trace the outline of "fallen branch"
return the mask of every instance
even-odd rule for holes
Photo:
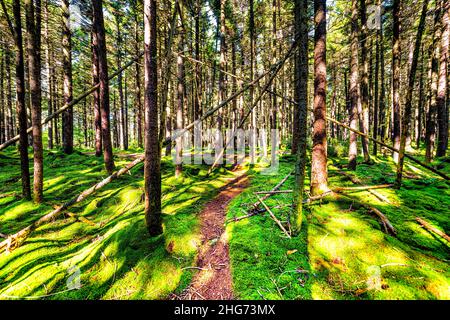
[[[6,234],[0,233],[0,237],[3,238],[5,238],[5,240],[8,236]]]
[[[290,234],[288,232],[281,223],[275,216],[270,209],[261,198],[257,195],[256,196],[260,202],[265,208],[269,214],[271,218],[275,221],[280,228],[286,235],[289,238],[291,238]]]
[[[390,233],[394,235],[398,234],[397,233],[395,229],[391,223],[383,213],[378,209],[374,207],[372,207],[354,198],[347,195],[334,193],[335,196],[339,198],[340,197],[344,197],[361,206],[365,208],[373,213],[379,217],[385,229],[386,233]]]
[[[450,242],[450,236],[449,236],[440,230],[434,227],[426,221],[418,217],[415,217],[416,221],[426,229],[429,231],[433,232],[438,235],[440,236],[449,242]]]
[[[281,187],[292,174],[295,171],[293,170],[287,174],[276,186],[272,188],[271,192],[276,191]],[[258,199],[258,201],[252,204],[253,208],[256,209],[259,205],[260,201]],[[261,201],[263,201],[270,197],[273,194],[268,194],[261,198]]]
[[[369,191],[375,189],[381,189],[390,188],[394,186],[393,184],[385,184],[381,185],[365,186],[351,187],[335,187],[331,189],[335,192],[348,191]]]
[[[292,190],[279,190],[277,191],[262,191],[256,192],[254,193],[259,195],[262,194],[270,194],[268,195],[278,194],[291,193],[294,191]]]
[[[350,179],[352,183],[359,185],[363,185],[362,181],[355,177],[343,171],[336,171],[340,174],[343,175],[349,179]],[[380,200],[387,203],[392,204],[390,200],[388,198],[381,194],[375,191],[368,189],[370,190],[366,190]]]
[[[265,212],[263,211],[259,211],[257,210],[260,203],[259,199],[258,201],[252,204],[252,209],[249,210],[249,213],[243,216],[233,218],[229,219],[226,223],[233,222],[235,222],[248,218],[257,214],[260,212]],[[278,190],[286,181],[292,174],[295,171],[291,171],[275,186],[274,186],[270,192],[272,192],[273,193],[268,193],[260,199],[265,200],[274,194],[273,192]]]
[[[4,250],[9,251],[14,249],[20,245],[30,234],[33,231],[40,226],[49,222],[55,219],[59,216],[66,210],[70,207],[82,201],[92,194],[98,190],[124,174],[143,161],[145,157],[140,157],[114,173],[100,182],[89,188],[51,212],[42,217],[30,225],[18,232],[10,236],[4,241],[0,243],[0,253]]]

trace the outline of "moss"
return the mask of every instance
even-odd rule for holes
[[[414,166],[407,161],[407,173],[418,177],[413,180],[405,179],[405,184],[400,190],[390,189],[376,190],[390,200],[390,204],[381,201],[366,191],[351,192],[351,196],[382,211],[392,223],[398,232],[397,237],[385,234],[377,217],[370,214],[364,208],[344,199],[326,198],[309,206],[306,210],[301,234],[295,239],[285,239],[276,224],[265,214],[229,224],[230,240],[230,251],[235,288],[238,297],[246,299],[270,298],[275,299],[449,299],[450,274],[448,266],[450,255],[449,244],[419,226],[413,217],[420,216],[448,234],[450,220],[448,214],[450,207],[448,183],[422,170],[411,172]],[[280,172],[274,177],[262,176],[257,168],[252,172],[251,187],[234,200],[229,210],[229,217],[241,214],[255,199],[252,193],[256,191],[268,190],[283,178],[294,166],[293,157],[286,157],[280,164]],[[395,180],[395,165],[389,158],[375,157],[372,165],[360,164],[354,174],[367,185],[391,183]],[[284,221],[292,199],[290,195],[280,194],[270,198],[267,203],[273,210],[276,216]],[[354,186],[351,182],[337,172],[347,161],[331,158],[329,169],[329,182],[331,186]],[[299,286],[299,273],[295,269],[304,269],[309,272],[303,275],[303,284]],[[289,178],[282,189],[292,189],[293,178]],[[289,256],[286,250],[298,250]],[[447,171],[450,166],[446,163],[443,170]]]
[[[130,175],[126,175],[108,185],[94,196],[71,208],[71,212],[91,220],[93,225],[68,217],[63,217],[36,230],[23,245],[8,255],[0,255],[0,299],[17,298],[70,299],[162,299],[175,290],[181,291],[188,285],[193,273],[192,269],[182,269],[194,263],[200,236],[198,213],[204,203],[216,194],[218,188],[224,185],[233,174],[224,168],[218,170],[208,177],[206,167],[185,166],[184,177],[176,180],[173,176],[173,166],[169,158],[164,158],[162,166],[163,186],[163,224],[165,232],[162,236],[150,238],[145,227],[143,212],[143,173],[142,166],[133,169]],[[103,168],[103,160],[90,154],[78,152],[68,155],[53,149],[46,155],[44,166],[45,178],[44,189],[45,205],[37,205],[17,197],[20,193],[20,181],[12,181],[11,177],[20,175],[16,151],[7,151],[0,161],[0,166],[8,166],[9,172],[0,169],[0,193],[7,195],[0,198],[0,233],[11,234],[53,209],[52,205],[61,204],[107,175]],[[81,286],[80,290],[68,290],[67,283],[73,273],[73,267],[79,268]],[[129,161],[124,156],[115,158],[118,168]],[[173,244],[171,250],[167,250],[169,242]],[[128,150],[131,155],[139,150]]]

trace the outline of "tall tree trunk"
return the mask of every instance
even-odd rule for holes
[[[93,97],[94,120],[95,140],[95,155],[99,158],[102,154],[102,136],[101,123],[100,98],[100,89],[98,88],[92,93]],[[94,34],[95,30],[93,28],[91,32],[92,52],[92,82],[94,86],[99,82],[99,58],[97,46],[94,42]]]
[[[352,129],[357,129],[358,113],[358,105],[360,100],[359,91],[359,72],[358,68],[359,64],[358,51],[358,35],[359,31],[358,20],[357,0],[352,0],[352,24],[351,57],[350,84],[349,93],[350,97],[349,120],[349,124]],[[357,146],[357,134],[350,130],[349,137],[349,157],[348,170],[356,170],[358,149]]]
[[[226,41],[225,34],[226,30],[225,21],[225,0],[220,0],[220,22],[219,20],[220,28],[220,59],[219,64],[220,68],[219,73],[219,93],[218,91],[219,99],[219,103],[225,100],[226,93],[225,76],[224,70],[226,69]],[[224,114],[222,107],[218,112],[217,123],[217,127],[220,132],[222,130]]]
[[[378,135],[379,127],[379,112],[380,108],[379,85],[379,81],[378,76],[379,78],[380,60],[380,30],[376,30],[375,59],[374,83],[374,101],[373,124],[373,137],[376,141]],[[372,152],[374,156],[377,156],[378,151],[378,147],[377,143],[373,142],[373,146]]]
[[[417,106],[416,111],[416,123],[415,134],[416,148],[419,149],[422,136],[422,125],[424,110],[424,73],[425,75],[424,48],[423,50],[424,45],[422,43],[421,58],[421,66],[419,82],[419,94]]]
[[[202,115],[202,71],[200,63],[195,63],[195,77],[194,104],[194,120],[198,120]],[[200,18],[202,11],[202,0],[196,0],[196,5],[195,26],[195,59],[199,61],[201,60],[200,45]],[[196,163],[201,161],[201,157],[197,154],[202,152],[202,137],[201,133],[202,123],[197,123],[194,128],[194,150],[196,159],[200,159],[195,162]]]
[[[123,83],[123,74],[124,73],[120,72],[117,79],[118,83],[119,105],[120,118],[121,130],[120,141],[122,149],[127,150],[128,148],[128,144],[126,132],[126,119],[124,102]],[[117,67],[120,71],[121,67],[122,53],[121,49],[122,40],[120,28],[121,28],[119,15],[117,14],[115,18],[116,22],[116,31],[117,35],[116,42],[116,61]]]
[[[145,192],[145,211],[146,225],[150,235],[155,236],[163,232],[161,218],[161,184],[159,135],[158,122],[157,89],[157,41],[156,4],[156,0],[144,0],[144,84],[145,128],[145,151],[144,170]]]
[[[63,18],[62,25],[62,29],[63,37],[62,41],[63,53],[63,63],[64,85],[63,89],[64,93],[64,103],[67,104],[72,100],[72,67],[71,63],[72,58],[71,49],[70,11],[69,8],[70,0],[62,0],[61,5]],[[73,151],[73,107],[70,107],[62,113],[62,137],[63,149],[66,154],[71,154]]]
[[[405,104],[403,115],[402,127],[401,132],[401,138],[398,158],[397,175],[396,183],[395,184],[397,188],[400,188],[402,180],[403,168],[405,151],[406,145],[407,135],[410,129],[410,125],[412,112],[412,99],[415,81],[416,71],[417,67],[422,36],[425,26],[425,22],[428,4],[429,0],[424,0],[420,20],[416,37],[411,65],[409,72],[408,81],[408,87],[406,95]]]
[[[381,22],[380,29],[380,53],[379,51],[380,57],[380,87],[379,110],[379,135],[382,141],[384,142],[386,135],[386,108],[385,97],[386,93],[385,80],[385,71],[384,48],[383,24]]]
[[[8,140],[15,136],[15,123],[13,115],[12,90],[12,77],[9,52],[7,50],[5,58],[6,80],[6,110],[7,114],[5,118],[6,126],[6,135]]]
[[[393,141],[395,150],[400,148],[401,122],[400,94],[400,83],[401,59],[400,36],[400,15],[401,5],[400,0],[393,0],[393,37],[392,60],[392,75],[393,113]],[[396,163],[398,162],[398,152],[393,152],[393,158]]]
[[[142,126],[143,122],[143,110],[141,98],[141,91],[140,64],[135,62],[135,107],[137,111],[137,139],[138,147],[143,147],[143,130]],[[134,50],[136,55],[140,54],[139,53],[139,29],[138,10],[137,5],[139,1],[136,0],[135,5],[135,46]]]
[[[13,1],[12,5],[14,18],[13,35],[16,48],[15,64],[16,70],[15,74],[16,78],[16,110],[19,126],[19,148],[21,168],[22,194],[24,198],[29,199],[31,198],[30,178],[28,153],[27,148],[28,144],[27,127],[28,129],[25,96],[25,66],[23,50],[22,24],[21,21],[21,10],[19,1]]]
[[[34,169],[33,192],[33,198],[36,203],[41,203],[43,200],[43,153],[42,136],[41,113],[41,103],[40,54],[39,55],[40,47],[40,29],[38,16],[40,16],[40,6],[34,5],[32,0],[25,0],[24,4],[26,19],[27,41],[27,50],[29,65],[30,88],[32,123]]]
[[[53,76],[53,67],[51,64],[51,57],[50,53],[51,47],[51,43],[49,33],[49,13],[48,4],[49,0],[45,0],[44,9],[44,18],[45,22],[44,29],[46,49],[46,67],[48,75],[47,81],[48,87],[47,103],[48,107],[48,113],[49,115],[53,113],[54,106],[53,105],[53,85],[52,80]],[[48,123],[48,148],[51,149],[53,148],[53,122],[51,119]]]
[[[182,56],[177,56],[177,98],[176,121],[176,129],[179,130],[183,129],[183,113],[185,96],[185,92],[184,77],[185,77],[184,70],[184,64]],[[178,177],[182,174],[182,162],[183,140],[183,136],[177,137],[176,146],[176,165],[175,176]],[[184,43],[183,34],[180,34],[178,48],[179,53],[184,51]]]
[[[108,173],[112,173],[115,167],[113,157],[110,128],[110,116],[109,93],[109,86],[107,62],[107,56],[105,34],[102,6],[102,0],[92,0],[93,8],[93,15],[94,37],[93,41],[97,51],[99,64],[100,100],[101,125],[102,131],[102,139],[104,159],[105,167]]]
[[[361,74],[360,82],[361,98],[361,111],[360,115],[361,119],[360,121],[362,125],[361,130],[363,133],[368,134],[369,132],[369,63],[367,45],[366,41],[367,35],[367,20],[365,0],[359,0],[360,5],[359,8],[359,13],[361,21],[360,37],[361,53],[361,62],[360,66]],[[369,139],[366,137],[361,137],[364,157],[364,163],[370,163],[369,145]]]
[[[326,0],[314,0],[315,28],[314,38],[315,42],[314,55],[314,68],[315,72],[314,77],[314,104],[313,143],[311,169],[311,195],[317,195],[328,191],[327,152],[326,114]]]
[[[295,189],[293,201],[293,214],[291,220],[294,234],[299,234],[303,217],[302,212],[302,205],[304,190],[304,185],[307,157],[306,153],[307,145],[307,130],[308,74],[308,7],[307,9],[308,0],[296,0],[294,9],[295,23],[295,28],[299,41],[299,48],[295,63],[296,65],[294,79],[296,79],[295,84],[295,89],[298,105],[293,107],[298,110],[294,113],[295,117],[293,121],[295,124],[294,134],[298,137],[292,141],[298,144],[293,147],[296,151],[295,178]]]
[[[256,57],[256,43],[255,32],[254,9],[254,0],[250,0],[249,5],[249,22],[250,44],[250,82],[252,82],[254,78],[254,68]],[[256,160],[256,151],[257,129],[257,108],[253,108],[251,116],[251,137],[250,156],[250,160],[251,164],[254,164]],[[253,105],[254,93],[254,86],[251,86],[249,90],[249,99],[250,105]],[[293,141],[293,146],[296,145]]]
[[[439,75],[438,74],[439,69],[438,66],[440,46],[439,45],[441,37],[441,11],[443,0],[437,0],[436,3],[434,18],[434,32],[432,49],[431,68],[431,79],[430,102],[427,118],[425,142],[426,146],[425,160],[427,164],[432,160],[433,156],[433,152],[436,133],[436,122],[435,118],[437,113],[437,104],[438,82]]]
[[[271,137],[271,163],[273,167],[276,162],[277,154],[276,154],[278,146],[277,118],[277,108],[278,110],[277,101],[277,95],[273,93],[272,98],[272,102],[270,119]],[[277,59],[277,6],[277,0],[273,0],[272,3],[272,56],[272,63],[276,63]],[[272,83],[272,91],[275,92],[277,91],[277,82],[275,77]]]
[[[446,105],[447,83],[447,77],[449,53],[449,31],[450,33],[449,18],[450,4],[444,1],[443,5],[442,20],[441,19],[442,31],[440,53],[439,75],[437,95],[436,101],[437,107],[437,116],[438,132],[436,152],[436,157],[441,157],[445,156],[448,145],[448,101]]]

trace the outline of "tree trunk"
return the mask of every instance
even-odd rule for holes
[[[375,61],[374,82],[374,101],[373,124],[373,136],[376,140],[378,135],[379,129],[379,112],[380,108],[379,85],[379,81],[378,76],[379,78],[380,62],[380,30],[377,30],[376,35]],[[373,156],[377,156],[378,151],[378,147],[377,143],[373,143]]]
[[[349,120],[349,124],[352,129],[357,129],[358,113],[358,105],[360,100],[359,93],[359,72],[358,68],[359,64],[358,51],[358,34],[359,32],[358,19],[357,0],[352,0],[352,32],[351,49],[350,84],[349,93],[350,97]],[[349,137],[349,157],[348,170],[356,170],[358,149],[357,148],[357,134],[350,130]]]
[[[62,28],[63,38],[62,42],[63,50],[63,63],[64,85],[63,89],[64,93],[64,103],[69,103],[72,99],[72,67],[71,40],[70,19],[69,0],[62,0],[61,3],[63,18],[63,24]],[[62,137],[63,149],[66,154],[71,154],[73,151],[73,106],[63,112],[62,117]]]
[[[135,107],[137,111],[137,139],[138,147],[143,147],[143,132],[142,123],[143,125],[142,113],[141,90],[140,67],[139,63],[135,63]],[[137,0],[135,3],[135,36],[135,51],[136,57],[139,53],[139,31],[138,10],[137,6],[138,2]]]
[[[219,98],[219,102],[225,101],[226,95],[225,75],[224,71],[226,68],[226,43],[225,34],[226,30],[225,21],[225,0],[220,0],[220,22],[219,20],[220,28],[220,59],[219,64],[220,68],[219,73],[219,93],[218,91]],[[223,120],[224,114],[223,109],[220,109],[218,114],[217,121],[217,129],[222,132]]]
[[[51,64],[51,54],[50,56],[51,45],[49,33],[49,15],[48,4],[49,0],[45,0],[44,10],[44,14],[45,24],[44,28],[46,48],[46,67],[48,75],[47,81],[48,87],[47,103],[48,109],[48,115],[52,114],[54,109],[53,102],[53,85],[52,81],[53,77],[53,67]],[[49,121],[48,126],[48,148],[51,149],[53,148],[53,121]]]
[[[433,156],[433,151],[436,133],[436,123],[435,119],[437,112],[437,104],[438,82],[439,74],[438,76],[439,45],[441,37],[441,26],[440,22],[441,12],[441,8],[443,1],[439,0],[436,3],[434,18],[434,32],[432,49],[431,68],[431,78],[430,103],[427,117],[426,130],[426,135],[425,139],[426,147],[425,160],[427,164],[432,160]]]
[[[126,133],[126,119],[124,102],[123,83],[123,74],[124,73],[120,72],[117,79],[118,83],[119,104],[120,120],[121,127],[120,130],[120,142],[122,149],[127,150],[128,148],[128,143]],[[121,69],[122,52],[121,47],[122,43],[120,20],[119,15],[115,15],[116,25],[116,31],[117,35],[116,42],[116,63],[119,70]]]
[[[314,89],[314,105],[313,142],[311,170],[311,195],[317,195],[328,191],[327,152],[326,113],[326,0],[314,0],[315,28],[314,38],[315,42],[314,55],[314,68],[315,72]]]
[[[43,155],[42,136],[41,113],[41,90],[40,67],[41,67],[39,50],[40,52],[40,33],[37,32],[40,31],[40,22],[38,18],[41,8],[36,5],[36,8],[31,0],[25,0],[24,4],[26,19],[27,41],[27,51],[29,66],[30,89],[32,124],[34,171],[33,190],[33,198],[36,203],[41,203],[43,200]]]
[[[250,44],[250,82],[254,81],[254,68],[256,56],[256,44],[255,33],[254,10],[254,0],[250,0],[249,5],[249,22]],[[251,118],[251,137],[250,156],[250,160],[251,164],[254,164],[256,160],[256,153],[257,125],[257,113],[256,108],[252,111]],[[249,97],[250,105],[253,105],[254,93],[254,87],[252,86],[249,90]],[[293,140],[293,146],[297,144]]]
[[[307,0],[296,0],[294,9],[295,23],[295,29],[300,42],[295,64],[296,64],[294,79],[298,79],[295,82],[295,88],[298,105],[293,107],[298,110],[293,114],[297,116],[293,120],[295,124],[294,128],[298,131],[293,133],[298,137],[292,141],[298,144],[294,147],[296,151],[295,178],[295,189],[293,201],[293,214],[291,220],[294,235],[300,232],[303,215],[302,214],[302,207],[304,191],[304,186],[307,156],[306,152],[307,146],[307,122],[308,68],[308,15]]]
[[[107,62],[107,56],[105,34],[102,6],[102,0],[92,0],[93,8],[93,19],[94,35],[93,40],[98,54],[99,66],[99,80],[100,86],[99,90],[100,100],[101,127],[102,131],[102,142],[103,146],[105,167],[108,173],[112,173],[115,167],[113,157],[110,128],[110,117],[109,94],[109,86]]]
[[[393,0],[393,37],[392,60],[392,70],[393,106],[393,141],[395,150],[400,148],[401,120],[400,95],[400,81],[401,59],[400,36],[400,0]],[[398,162],[398,152],[393,152],[393,158],[396,163]]]
[[[361,53],[361,62],[360,66],[361,74],[360,82],[361,98],[361,111],[360,115],[361,119],[360,121],[362,125],[361,130],[362,132],[367,134],[370,132],[369,129],[369,63],[367,45],[366,41],[367,35],[367,21],[365,0],[359,0],[360,5],[359,8],[359,13],[361,21],[360,37]],[[369,140],[365,137],[361,137],[365,164],[370,162],[369,145]]]
[[[93,93],[94,124],[95,136],[95,155],[99,158],[102,154],[102,139],[101,122],[100,99],[100,90],[98,87]],[[94,42],[94,28],[91,32],[92,52],[92,84],[95,85],[99,82],[99,58],[96,44]]]
[[[185,96],[185,92],[184,77],[185,77],[184,70],[184,63],[182,57],[178,55],[177,60],[177,98],[176,121],[176,129],[180,131],[183,127],[183,113]],[[182,174],[182,162],[183,140],[183,136],[177,137],[176,146],[176,165],[175,176],[178,177]],[[180,37],[178,47],[178,52],[183,52],[184,48],[184,43],[183,34],[180,34]]]
[[[444,2],[441,22],[442,28],[442,34],[440,48],[440,53],[439,76],[437,94],[436,102],[437,106],[437,116],[438,132],[436,152],[436,157],[445,157],[448,145],[448,101],[446,105],[447,83],[447,76],[449,53],[449,34],[450,30],[449,19],[450,4],[448,2]]]
[[[144,165],[145,197],[145,211],[146,225],[150,235],[155,236],[163,232],[161,220],[161,184],[159,135],[158,124],[157,87],[157,45],[156,0],[144,0],[144,79],[145,133],[145,156]]]
[[[424,110],[424,80],[425,68],[423,44],[422,43],[421,58],[421,68],[419,82],[419,93],[418,102],[416,110],[416,123],[415,134],[416,148],[418,149],[420,148],[420,144],[422,137],[422,125]]]
[[[401,135],[400,147],[398,155],[398,160],[396,186],[398,188],[400,188],[402,180],[403,169],[405,149],[406,147],[407,133],[409,132],[412,112],[412,99],[415,81],[415,78],[419,55],[419,51],[420,49],[422,36],[425,26],[425,22],[428,4],[429,0],[424,0],[419,24],[415,42],[413,56],[409,73],[408,80],[408,87],[406,95],[404,112],[402,124]]]

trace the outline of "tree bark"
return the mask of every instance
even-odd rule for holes
[[[400,36],[400,0],[393,0],[393,37],[392,60],[392,71],[393,105],[393,136],[394,148],[400,149],[401,121],[400,93],[400,81],[401,59]],[[396,163],[398,162],[398,152],[393,152],[393,158]]]
[[[40,58],[40,21],[39,17],[41,8],[34,4],[32,0],[25,0],[24,4],[26,20],[27,40],[27,51],[29,66],[30,89],[32,124],[34,171],[33,190],[33,198],[36,203],[41,203],[43,200],[43,147],[42,143],[41,104],[41,88],[40,69],[41,65]]]
[[[439,71],[438,65],[439,57],[439,44],[441,37],[441,26],[440,21],[441,13],[441,9],[443,1],[437,0],[434,15],[434,32],[432,49],[431,68],[431,78],[430,103],[427,117],[425,141],[426,147],[425,159],[426,163],[432,162],[436,132],[436,122],[435,118],[437,113],[437,103]]]
[[[105,34],[102,6],[101,0],[92,0],[93,10],[94,42],[98,54],[99,66],[99,81],[100,85],[99,89],[100,93],[100,108],[101,120],[102,138],[103,150],[105,167],[108,173],[112,173],[115,167],[113,157],[110,128],[110,117],[109,94],[109,84],[107,62],[107,56]]]
[[[64,99],[64,103],[70,103],[73,97],[72,78],[72,66],[71,64],[72,56],[71,52],[72,48],[71,42],[70,17],[69,0],[61,0],[62,16],[63,16],[62,25],[62,31],[63,37],[62,41],[63,55],[63,70],[64,84],[63,89]],[[70,107],[62,113],[62,139],[63,149],[66,154],[71,154],[73,151],[73,107]]]
[[[141,98],[141,78],[140,67],[139,63],[135,63],[135,107],[137,111],[137,139],[138,147],[143,147],[143,110]],[[139,31],[138,8],[138,1],[136,0],[135,5],[135,47],[135,56],[139,55]]]
[[[51,43],[49,33],[49,15],[48,4],[49,0],[45,0],[44,11],[44,17],[45,23],[44,28],[46,48],[46,67],[48,75],[47,81],[48,87],[47,103],[48,109],[48,116],[52,113],[54,108],[53,103],[53,83],[52,83],[54,75],[54,69],[51,63],[51,57],[50,53],[51,49]],[[53,148],[53,121],[48,122],[48,148],[51,149]]]
[[[160,160],[160,154],[158,122],[157,89],[157,42],[156,5],[156,0],[144,0],[144,79],[145,133],[145,153],[144,170],[145,192],[145,211],[146,225],[150,235],[155,236],[163,233],[161,218],[161,183]]]
[[[311,169],[311,195],[317,195],[328,191],[327,152],[326,114],[326,0],[314,0],[315,26],[314,41],[315,39],[314,58],[314,68],[315,72],[314,77],[314,112],[313,135],[313,143]]]
[[[359,72],[358,68],[359,64],[358,49],[358,35],[359,31],[358,20],[357,0],[352,0],[352,19],[351,24],[352,32],[351,49],[350,84],[349,93],[350,97],[349,120],[349,124],[352,129],[357,129],[358,113],[358,105],[360,101],[359,82]],[[355,170],[357,163],[357,156],[358,152],[357,147],[357,135],[352,131],[349,132],[349,155],[348,170]]]
[[[442,32],[440,48],[440,53],[439,76],[436,101],[437,107],[437,116],[438,132],[436,152],[436,157],[445,157],[448,146],[448,101],[446,105],[447,83],[447,77],[449,53],[449,34],[450,30],[449,19],[450,4],[448,2],[444,2],[441,22],[442,28]]]
[[[295,88],[298,105],[294,106],[296,110],[294,120],[295,126],[294,133],[297,138],[292,142],[297,144],[293,148],[296,152],[295,177],[295,185],[293,203],[293,212],[291,222],[294,236],[299,234],[303,217],[302,211],[303,207],[304,187],[307,157],[306,151],[307,147],[307,112],[308,78],[308,15],[307,0],[296,0],[294,9],[295,21],[295,29],[298,34],[300,43],[295,63],[297,67],[294,69],[296,73],[293,77],[298,80],[295,83]]]
[[[417,67],[422,36],[425,26],[425,22],[428,4],[429,0],[424,0],[419,24],[415,42],[413,56],[409,73],[408,80],[408,87],[406,95],[404,111],[401,131],[401,135],[400,146],[398,156],[397,177],[395,187],[400,188],[402,180],[404,157],[406,145],[407,135],[410,129],[410,125],[412,112],[412,99],[415,81],[416,71]]]
[[[360,85],[361,108],[360,119],[362,132],[369,133],[369,73],[369,65],[368,52],[366,44],[367,32],[367,20],[365,0],[359,0],[360,5],[359,8],[359,13],[361,21],[360,37],[361,53],[361,61],[360,68],[361,72]],[[368,138],[362,137],[362,144],[365,164],[370,162],[369,143]]]
[[[93,91],[93,99],[94,119],[95,141],[95,155],[99,158],[102,154],[102,139],[101,122],[100,99],[100,92],[99,87]],[[96,44],[94,42],[94,29],[91,30],[92,54],[92,84],[95,85],[99,83],[99,58]]]

